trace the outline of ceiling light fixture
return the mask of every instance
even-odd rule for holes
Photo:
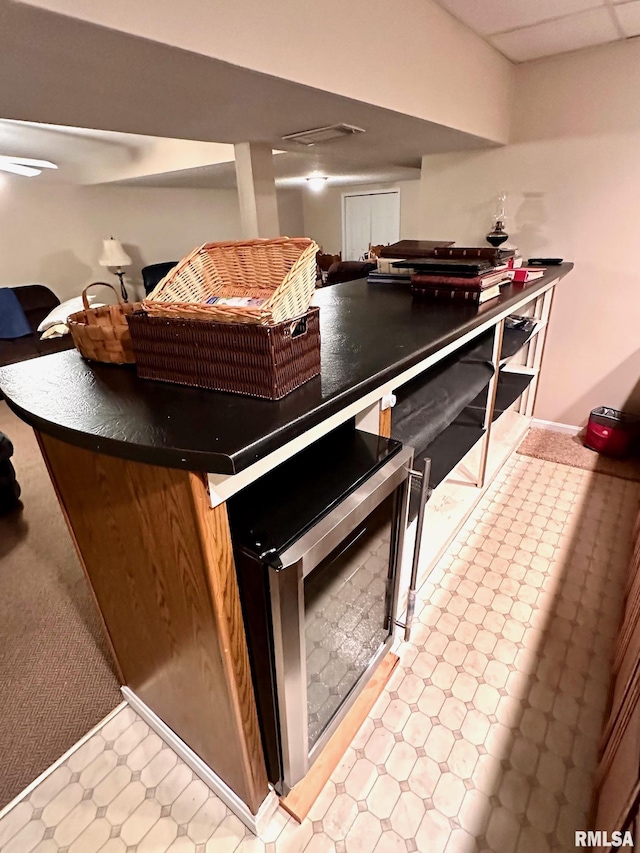
[[[17,157],[5,155],[0,155],[0,171],[3,171],[27,177],[32,177],[41,174],[42,169],[58,169],[57,165],[50,161],[31,158]]]
[[[326,176],[315,175],[306,178],[308,184],[310,189],[315,192],[318,192],[324,189],[328,180]]]

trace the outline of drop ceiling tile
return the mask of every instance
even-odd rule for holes
[[[614,14],[617,14],[618,19],[624,33],[627,37],[631,37],[640,35],[640,0],[632,0],[634,1],[615,6]]]
[[[516,62],[521,62],[616,40],[620,37],[607,9],[603,7],[541,24],[493,36],[488,40],[508,58]]]
[[[535,0],[509,0],[505,2],[501,0],[438,0],[441,4],[460,20],[480,35],[487,35],[532,25],[549,19],[553,19],[601,6],[605,0]]]

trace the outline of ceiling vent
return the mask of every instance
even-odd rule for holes
[[[347,124],[337,124],[329,126],[323,127],[295,133],[289,134],[282,137],[283,140],[292,141],[305,146],[310,146],[326,142],[343,137],[351,136],[355,134],[365,133],[363,129]]]

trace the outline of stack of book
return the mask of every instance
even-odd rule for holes
[[[436,255],[428,258],[410,260],[414,271],[411,277],[411,290],[416,298],[440,301],[461,301],[478,305],[500,296],[500,287],[510,282],[509,260],[514,256],[513,250],[482,248],[456,248],[438,249]],[[401,268],[405,261],[397,265]]]

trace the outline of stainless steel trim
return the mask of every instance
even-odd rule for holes
[[[413,456],[413,449],[405,447],[394,456],[324,518],[281,555],[282,571],[293,565],[301,563],[304,578],[344,539],[352,529],[369,515],[373,508],[395,489],[408,475]]]
[[[306,658],[304,627],[304,589],[301,565],[283,572],[268,571],[271,601],[276,682],[280,737],[285,784],[290,788],[305,775],[308,769],[308,722],[306,700],[307,687]]]
[[[431,460],[428,456],[423,461],[423,472],[419,475],[422,481],[421,487],[414,548],[410,581],[407,596],[407,606],[405,623],[399,626],[404,628],[404,639],[407,643],[410,639],[415,609],[416,589],[425,513],[426,505],[431,494],[429,485],[431,469]],[[411,473],[415,476],[415,472]]]

